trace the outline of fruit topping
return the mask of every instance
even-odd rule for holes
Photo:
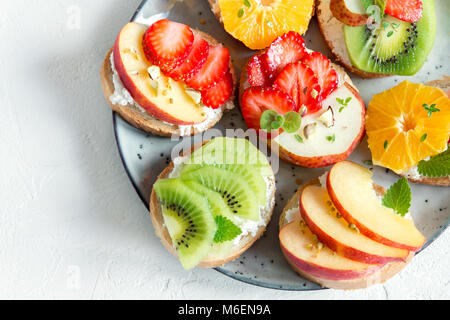
[[[384,74],[407,75],[413,75],[423,66],[434,44],[436,33],[436,19],[434,3],[432,0],[423,0],[423,17],[416,22],[406,22],[389,15],[385,15],[381,21],[378,28],[373,28],[366,25],[357,27],[344,26],[344,32],[346,47],[352,64],[361,71]]]
[[[174,68],[165,68],[164,73],[169,76],[175,80],[180,81],[186,81],[194,77],[197,72],[202,68],[206,61],[209,53],[209,46],[208,42],[203,39],[200,34],[196,34],[194,42],[192,48],[189,54],[185,60],[178,66]]]
[[[270,85],[270,81],[268,78],[268,76],[265,71],[263,65],[263,59],[266,55],[254,55],[250,60],[248,64],[247,73],[248,71],[248,80],[250,85],[253,86],[268,86]]]
[[[368,144],[372,153],[373,163],[390,169],[396,172],[401,173],[417,165],[421,161],[445,151],[449,137],[450,127],[450,100],[441,89],[412,83],[407,80],[395,87],[375,95],[369,105],[366,120],[366,130],[368,137]]]
[[[261,115],[267,110],[273,110],[282,115],[290,111],[296,111],[297,109],[296,105],[289,95],[275,88],[269,87],[265,88],[261,87],[251,87],[244,92],[241,104],[241,109],[246,123],[248,127],[257,130],[261,129],[260,124]]]
[[[302,34],[306,31],[314,10],[314,0],[265,0],[261,1],[257,0],[219,0],[218,3],[225,30],[235,38],[241,41],[249,48],[255,50],[264,49],[278,36],[284,33],[292,30]]]
[[[169,232],[173,244],[177,251],[180,261],[185,269],[191,269],[197,265],[209,252],[217,228],[207,200],[177,179],[163,179],[157,181],[154,185],[155,192],[161,204],[165,225]]]
[[[147,59],[155,64],[165,68],[174,68],[183,62],[190,52],[194,41],[194,35],[191,29],[186,25],[175,22],[165,19],[163,19],[150,26],[146,32],[143,39],[143,46]]]
[[[311,68],[318,80],[321,90],[320,96],[321,100],[326,99],[338,86],[339,81],[337,73],[330,65],[330,61],[327,57],[322,54],[318,52],[312,52],[302,59],[302,62],[310,68]]]
[[[233,78],[229,71],[217,84],[210,88],[202,92],[202,101],[204,105],[213,109],[217,109],[221,106],[228,100],[229,100],[232,95],[234,87]]]
[[[263,65],[267,73],[269,79],[273,81],[288,64],[300,61],[307,54],[304,41],[300,34],[292,31],[277,38],[270,46],[264,55]]]
[[[191,87],[197,90],[204,90],[208,89],[212,87],[223,78],[229,69],[230,57],[229,50],[221,45],[219,45],[214,47],[210,47],[208,57],[205,63],[201,69],[195,74],[195,76],[187,81],[187,84]]]
[[[385,13],[398,19],[403,21],[410,22],[416,22],[421,18],[423,13],[423,9],[422,0],[387,0],[386,4]]]
[[[314,74],[313,70],[308,67],[301,62],[298,62],[287,65],[276,79],[273,86],[279,89],[279,90],[288,94],[293,100],[298,110],[303,104],[308,109],[307,114],[310,114],[320,110],[321,106],[320,101],[321,101],[320,97],[321,89],[318,78]]]
[[[367,24],[369,17],[367,14],[363,13],[363,8],[357,8],[361,10],[354,11],[355,8],[348,7],[348,3],[344,0],[330,0],[330,9],[334,17],[341,22],[347,25],[352,26],[361,26]]]

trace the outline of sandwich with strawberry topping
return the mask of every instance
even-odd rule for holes
[[[346,159],[358,145],[364,136],[365,114],[365,105],[355,86],[342,68],[334,64],[324,55],[306,48],[304,39],[296,32],[291,31],[279,37],[265,50],[251,57],[243,69],[240,84],[240,105],[242,113],[248,127],[266,135],[273,152],[278,152],[281,158],[296,165],[313,168],[327,166]]]
[[[215,125],[221,118],[224,112],[234,108],[234,94],[237,80],[228,49],[206,33],[192,29],[187,25],[164,19],[147,26],[133,22],[129,23],[121,30],[113,47],[108,53],[104,61],[101,72],[101,79],[104,95],[113,110],[118,113],[130,124],[149,133],[162,136],[189,136],[203,132]]]

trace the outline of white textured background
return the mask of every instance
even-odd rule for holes
[[[385,299],[450,298],[450,235],[448,231],[416,258],[402,273],[386,284],[359,291],[282,292],[250,286],[228,278],[212,270],[182,271],[178,263],[162,248],[154,234],[148,214],[127,178],[116,150],[110,111],[101,93],[98,74],[104,55],[122,26],[129,20],[141,0],[0,0],[0,294],[0,298],[52,298],[97,299],[110,298],[179,299],[202,298],[225,299],[337,299],[344,298]],[[79,11],[81,24],[77,27],[77,19],[71,19]]]

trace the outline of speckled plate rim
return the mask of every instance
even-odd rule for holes
[[[298,285],[275,285],[267,282],[259,281],[246,277],[241,276],[225,269],[219,267],[213,269],[218,272],[235,280],[248,284],[260,287],[265,288],[283,291],[311,291],[328,290],[328,288],[318,286],[317,288],[304,288]],[[146,199],[140,190],[136,181],[135,181],[125,160],[124,153],[121,147],[120,139],[117,128],[118,124],[117,120],[120,115],[113,111],[112,115],[114,134],[120,158],[126,173],[131,183],[145,207],[149,212],[149,199]],[[450,219],[448,219],[442,228],[434,234],[416,254],[416,255],[420,253],[424,250],[442,234],[450,225]],[[143,0],[132,16],[131,21],[134,21],[142,9],[149,0]]]

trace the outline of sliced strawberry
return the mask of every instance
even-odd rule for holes
[[[200,70],[194,77],[187,81],[187,84],[194,89],[202,91],[207,89],[215,85],[218,81],[222,79],[228,70],[229,70],[230,58],[229,50],[221,45],[209,48],[209,52],[207,60],[203,66]]]
[[[178,81],[186,81],[194,77],[196,73],[200,71],[207,59],[209,51],[209,46],[208,42],[203,39],[200,35],[195,35],[195,39],[191,50],[189,54],[185,60],[177,67],[173,68],[163,68],[163,72],[168,76]]]
[[[287,93],[293,100],[298,111],[304,104],[306,106],[308,115],[317,111],[321,108],[320,101],[321,103],[320,97],[321,87],[320,89],[319,81],[312,70],[301,62],[295,62],[287,65],[279,75],[275,81],[273,86],[283,92]]]
[[[217,109],[223,105],[231,96],[233,92],[234,83],[233,82],[233,78],[230,70],[216,85],[202,92],[202,101],[204,105],[213,109]]]
[[[291,31],[277,38],[270,46],[264,55],[264,66],[269,78],[273,81],[284,68],[287,64],[297,62],[299,61],[307,54],[304,41],[300,34],[293,31]]]
[[[182,63],[189,54],[194,42],[194,35],[191,29],[186,25],[165,19],[157,22],[150,26],[146,32],[143,39],[143,48],[147,58],[155,64],[160,66],[173,68]]]
[[[263,61],[264,55],[256,55],[251,58],[251,59],[248,64],[248,69],[247,67],[248,75],[248,80],[250,85],[253,86],[266,86],[270,85],[270,81],[264,69],[263,65]]]
[[[385,13],[389,15],[397,18],[400,20],[408,22],[416,22],[422,17],[423,13],[423,7],[422,0],[388,0],[386,3]]]
[[[284,114],[290,111],[296,110],[295,104],[290,97],[286,93],[282,92],[275,88],[271,87],[250,87],[243,94],[241,105],[241,110],[245,121],[248,127],[256,130],[260,130],[260,119],[262,114],[267,110],[274,110],[280,114]]]
[[[338,76],[336,72],[330,65],[330,61],[327,57],[322,54],[318,52],[312,52],[302,59],[302,62],[307,66],[312,69],[319,81],[319,84],[322,90],[321,95],[321,100],[324,100],[332,92],[338,87]]]

